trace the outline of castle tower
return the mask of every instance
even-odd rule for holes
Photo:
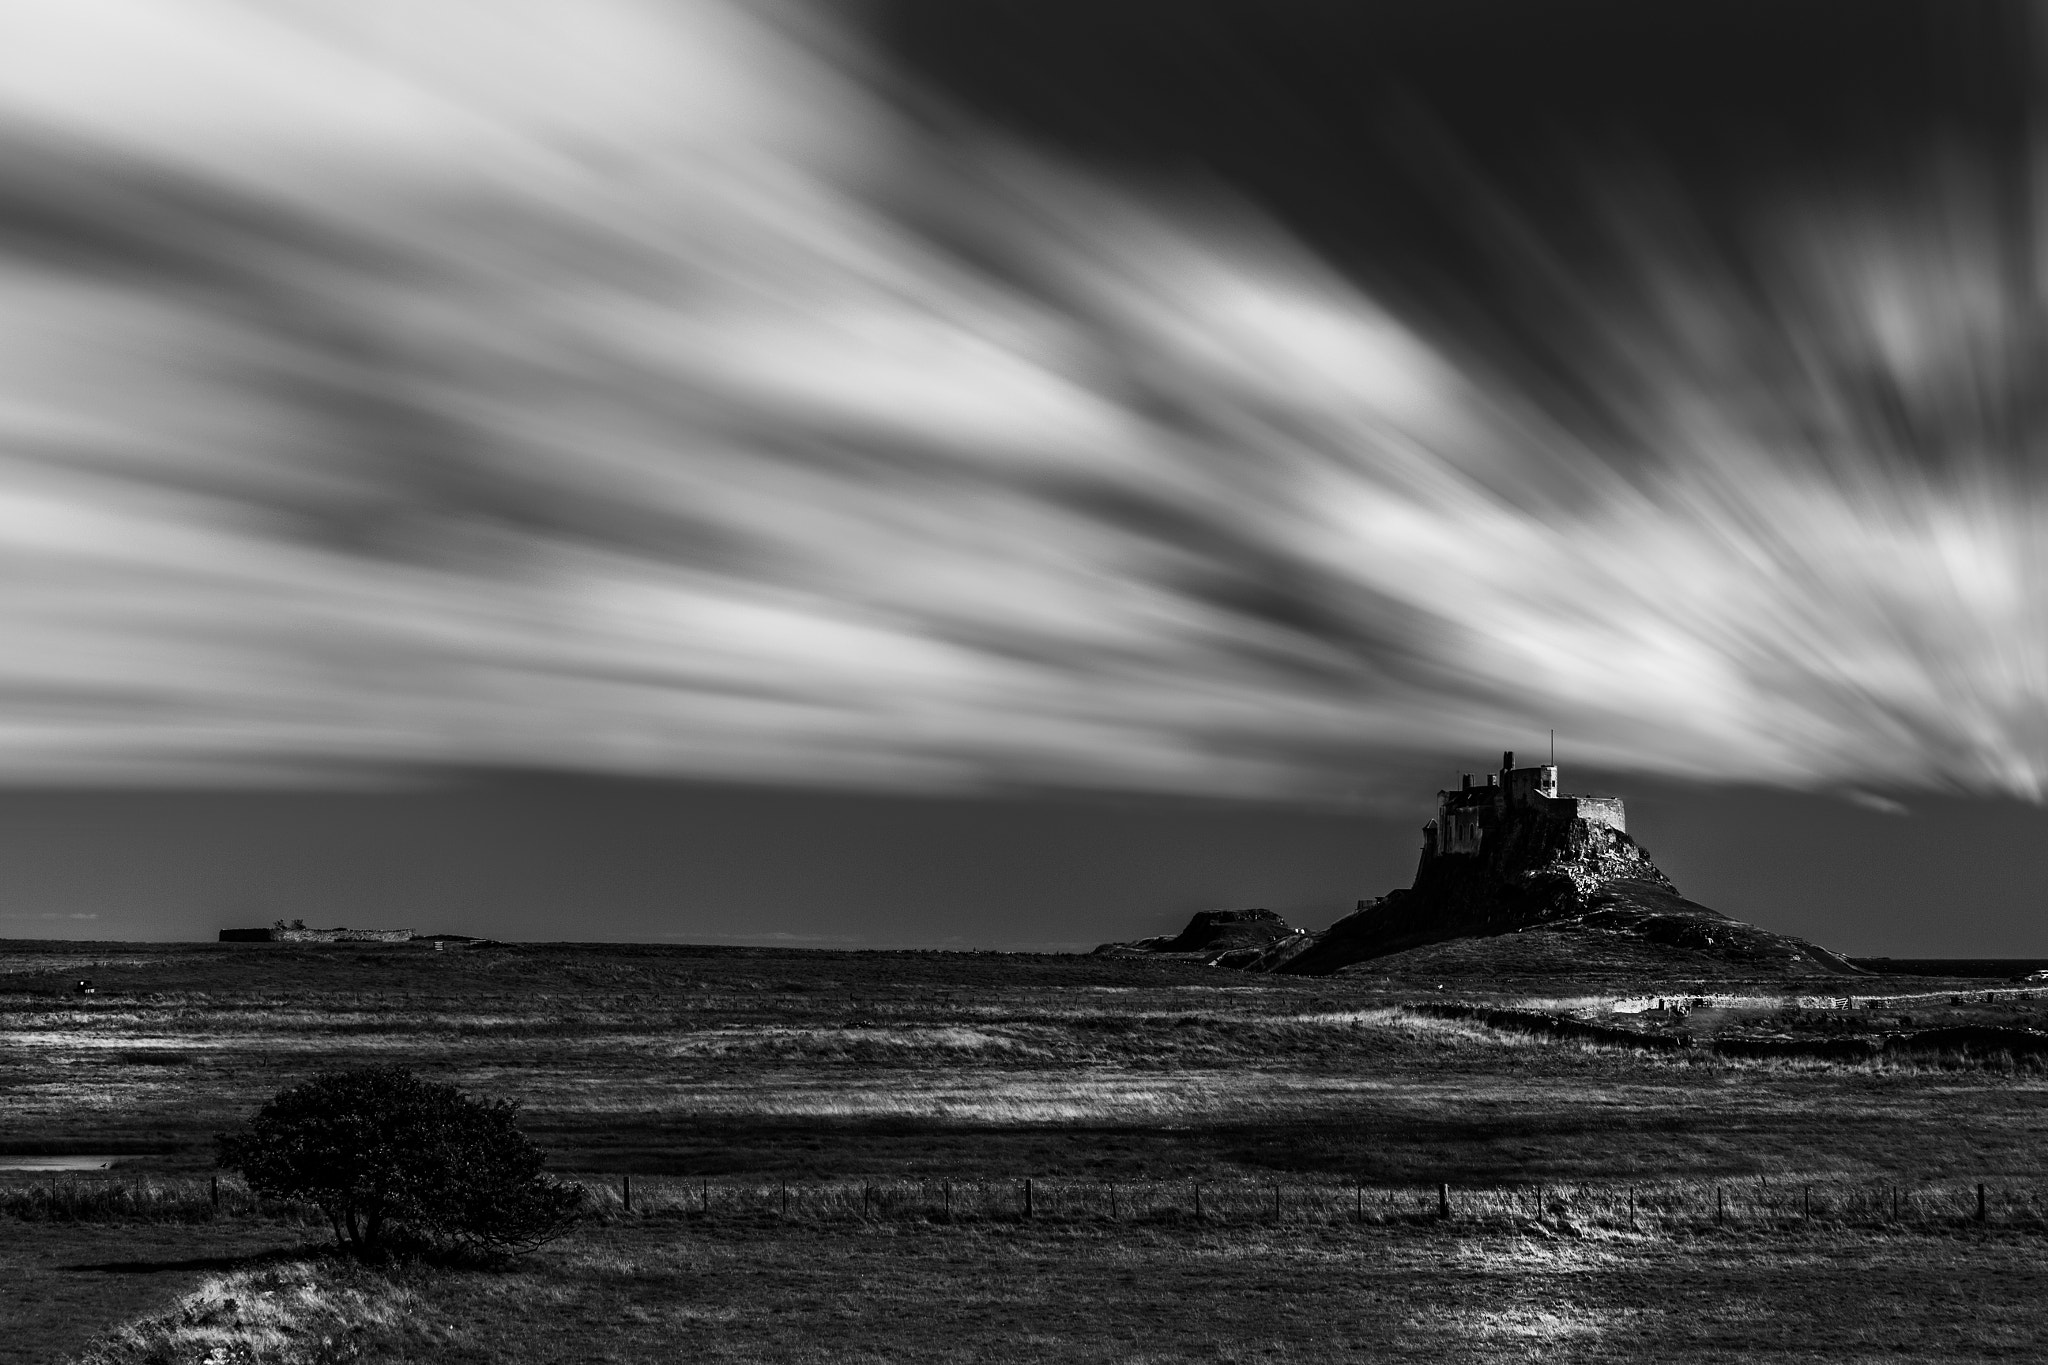
[[[1423,828],[1425,853],[1435,855],[1480,855],[1493,849],[1508,826],[1525,827],[1529,818],[1547,821],[1584,821],[1623,833],[1626,827],[1622,802],[1616,797],[1560,796],[1557,766],[1553,763],[1516,767],[1514,751],[1504,751],[1499,772],[1486,774],[1484,785],[1477,785],[1472,774],[1461,774],[1459,788],[1438,792],[1437,817]]]

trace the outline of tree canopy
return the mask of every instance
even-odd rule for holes
[[[217,1135],[220,1166],[240,1172],[259,1194],[314,1202],[327,1215],[341,1243],[365,1257],[380,1253],[394,1237],[408,1237],[450,1250],[502,1255],[530,1249],[566,1231],[582,1202],[582,1190],[545,1174],[543,1152],[516,1127],[517,1102],[469,1097],[451,1085],[427,1081],[401,1066],[331,1072],[278,1092],[241,1131]]]

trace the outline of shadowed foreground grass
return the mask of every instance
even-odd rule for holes
[[[142,1221],[34,1223],[0,1222],[0,1365],[47,1365],[69,1359],[100,1331],[139,1315],[155,1314],[206,1279],[262,1262],[266,1258],[294,1258],[316,1250],[318,1243],[306,1230],[270,1219],[232,1218],[207,1223]]]
[[[283,1365],[371,1362],[775,1361],[1634,1361],[2038,1359],[2048,1352],[2048,1326],[2037,1306],[2048,1285],[2040,1236],[2005,1232],[1638,1235],[1556,1224],[1547,1237],[1434,1228],[969,1226],[862,1224],[792,1229],[727,1226],[708,1236],[668,1219],[592,1228],[502,1274],[414,1269],[383,1274],[315,1260],[216,1275],[174,1307],[105,1338],[80,1358],[84,1365],[181,1365],[258,1360]]]

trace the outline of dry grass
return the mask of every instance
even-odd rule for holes
[[[281,1086],[334,1066],[401,1059],[474,1091],[517,1098],[557,1166],[599,1192],[600,1221],[508,1277],[437,1273],[392,1282],[413,1307],[378,1319],[379,1286],[339,1280],[297,1328],[266,1317],[247,1350],[283,1360],[340,1341],[364,1360],[710,1359],[1672,1359],[1938,1357],[1942,1341],[2025,1357],[2038,1345],[2016,1295],[2039,1292],[2044,1078],[1982,1057],[1843,1064],[1660,1053],[1428,1015],[1453,995],[1380,981],[1243,978],[1172,964],[968,956],[563,948],[222,951],[176,948],[111,952],[85,966],[48,950],[0,958],[0,1151],[126,1153],[107,1188],[46,1197],[47,1180],[0,1180],[0,1216],[18,1237],[217,1235],[259,1224],[294,1242],[304,1232],[234,1204],[200,1206],[212,1140]],[[1596,1016],[1613,994],[1559,987],[1467,992],[1462,1003]],[[181,1362],[230,1349],[229,1337],[164,1333],[235,1325],[181,1321],[107,1347]],[[1862,1022],[1856,1011],[1785,1011],[1763,990],[1735,991],[1777,1026],[1825,1037]],[[1950,1011],[1969,1021],[2029,1022],[2035,1003],[1976,1000]],[[1962,1297],[1907,1322],[1895,1308],[1938,1292]],[[73,976],[93,975],[103,994],[83,1004],[63,991]],[[635,1177],[635,1213],[618,1206],[622,1174]],[[1437,1182],[1451,1185],[1452,1218],[1437,1219]],[[1977,1182],[1987,1188],[1988,1227],[1974,1221]]]
[[[2040,1358],[2048,1333],[2035,1306],[2048,1283],[2034,1236],[1816,1233],[1547,1237],[1480,1229],[1151,1225],[1114,1231],[1070,1225],[734,1227],[719,1237],[658,1220],[593,1230],[504,1274],[413,1271],[387,1276],[307,1262],[217,1277],[173,1307],[104,1338],[79,1365],[293,1365],[406,1360],[524,1365],[572,1360],[763,1362],[998,1360],[1032,1362],[1231,1361],[1660,1362]]]
[[[89,1346],[76,1360],[76,1365],[339,1365],[343,1362],[394,1358],[391,1349],[413,1342],[430,1346],[435,1336],[423,1296],[399,1281],[336,1261],[299,1261],[211,1277],[169,1309],[124,1326]]]
[[[65,1175],[34,1175],[13,1172],[0,1174],[0,1214],[29,1222],[103,1223],[130,1222],[190,1224],[253,1218],[312,1226],[324,1225],[310,1206],[258,1198],[237,1178],[141,1176],[132,1178]]]
[[[1233,977],[1175,964],[971,956],[510,948],[477,953],[228,947],[97,952],[75,974],[93,974],[103,994],[84,1004],[63,992],[73,975],[49,949],[0,958],[0,1070],[11,1150],[127,1149],[161,1174],[204,1170],[213,1131],[237,1124],[265,1095],[320,1068],[401,1059],[471,1089],[523,1099],[532,1125],[566,1168],[834,1177],[941,1174],[967,1178],[1097,1172],[1131,1178],[1319,1172],[1384,1180],[1767,1173],[1908,1179],[2026,1173],[2036,1161],[2023,1096],[2039,1078],[1991,1059],[1930,1058],[1858,1064],[1653,1054],[1418,1013],[1446,997],[1373,982]],[[1614,996],[1566,991],[1497,994],[1490,1004],[1589,1011]]]

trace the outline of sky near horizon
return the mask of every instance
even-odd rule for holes
[[[1854,952],[2048,953],[2032,891],[2048,773],[2048,105],[2037,7],[1927,0],[1354,4],[1291,0],[878,0],[852,7],[779,0],[73,0],[0,12],[0,811],[0,934],[181,938],[244,908],[365,904],[522,937],[1047,944],[1126,936],[1210,904],[1284,902],[1320,921],[1408,877],[1417,807],[1451,770],[1562,733],[1572,763],[1635,801],[1688,894]],[[1932,867],[1991,830],[2002,869],[1946,902]]]
[[[0,791],[0,939],[211,940],[222,927],[256,927],[276,919],[532,940],[617,941],[831,949],[912,948],[1064,952],[1179,929],[1196,910],[1261,906],[1314,930],[1411,878],[1433,785],[1418,773],[1402,809],[1108,796],[871,794],[536,774],[454,776],[398,789]],[[2027,803],[1959,798],[1926,801],[1904,817],[1818,794],[1617,779],[1564,765],[1566,786],[1623,792],[1632,830],[1685,894],[1736,916],[1858,956],[2047,958],[2035,908],[2048,868],[2038,809]]]

